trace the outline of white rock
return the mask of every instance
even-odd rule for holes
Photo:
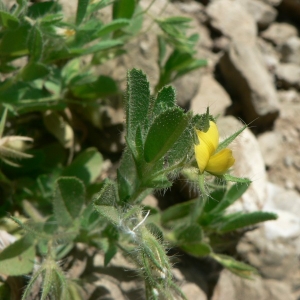
[[[207,74],[202,77],[200,83],[199,89],[197,95],[192,99],[190,109],[194,111],[195,113],[202,114],[206,112],[206,108],[209,107],[210,113],[215,116],[219,115],[224,115],[227,107],[231,106],[231,100],[229,96],[222,86],[217,82],[211,74]]]
[[[266,186],[267,182],[267,175],[265,170],[265,166],[258,142],[252,132],[247,128],[232,144],[231,148],[236,161],[233,167],[232,175],[240,177],[246,177],[253,181],[252,182],[247,191],[243,195],[240,200],[236,202],[230,207],[230,211],[254,211],[261,210],[265,203],[267,192]],[[225,138],[228,137],[243,126],[240,122],[229,115],[229,117],[221,118],[217,121],[221,138]]]
[[[265,66],[260,53],[256,45],[251,42],[247,43],[247,42],[242,43],[239,41],[232,41],[228,51],[220,58],[220,69],[225,80],[228,88],[233,95],[239,100],[244,118],[246,122],[251,122],[255,120],[254,124],[257,126],[267,126],[273,123],[279,112],[279,104],[275,88],[272,77],[268,72]]]
[[[297,29],[293,26],[287,23],[277,23],[275,22],[270,25],[270,27],[261,33],[261,36],[268,41],[269,41],[278,46],[279,46],[286,42],[290,37],[297,36]]]
[[[276,76],[279,82],[280,86],[284,87],[285,88],[296,87],[294,88],[300,89],[300,66],[295,64],[289,63],[280,63],[276,68]]]
[[[252,15],[257,24],[260,28],[265,28],[271,24],[275,19],[277,15],[277,11],[271,6],[261,1],[257,0],[238,0],[245,8],[250,15]]]
[[[271,166],[277,162],[281,157],[281,150],[282,142],[281,138],[279,134],[273,131],[269,131],[262,134],[258,136],[258,141],[263,157],[264,161],[267,166]]]
[[[207,7],[207,13],[210,20],[211,25],[215,28],[220,31],[226,36],[232,39],[237,40],[240,42],[244,42],[255,41],[257,33],[256,23],[254,19],[246,10],[241,4],[236,1],[224,0],[217,0],[215,1],[211,1]]]
[[[295,36],[292,36],[283,44],[280,50],[282,56],[282,60],[283,62],[292,63],[300,65],[300,38]]]

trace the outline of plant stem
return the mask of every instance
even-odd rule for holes
[[[197,199],[194,206],[192,211],[191,212],[191,223],[196,223],[199,217],[200,217],[204,207],[207,200],[206,189],[205,191],[204,180],[204,175],[202,174],[200,174],[198,178],[199,187],[201,192],[201,194]]]

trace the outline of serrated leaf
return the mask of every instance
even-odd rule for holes
[[[143,126],[142,125],[147,118],[148,110],[150,102],[150,96],[149,83],[145,75],[141,70],[133,69],[127,73],[127,90],[126,113],[127,139],[134,140],[135,136],[135,132],[138,126]]]
[[[251,226],[261,222],[272,220],[276,220],[277,219],[277,215],[273,213],[258,211],[257,212],[247,213],[243,213],[230,215],[226,215],[221,222],[222,222],[218,229],[220,231],[219,232],[223,233],[235,230],[249,226]]]
[[[113,7],[113,19],[117,19],[122,18],[130,19],[133,15],[135,8],[135,0],[118,0],[114,2]]]
[[[122,28],[129,25],[130,23],[131,22],[127,19],[117,19],[101,27],[100,30],[97,31],[95,35],[98,37],[101,37],[112,32]]]
[[[96,205],[95,203],[94,208],[103,218],[104,218],[112,224],[115,225],[119,225],[120,221],[120,217],[118,211],[115,207],[111,206],[103,205]]]
[[[34,26],[30,29],[27,42],[28,50],[29,48],[30,59],[32,62],[36,62],[40,60],[42,56],[43,50],[43,38],[42,34],[40,30],[37,26]]]
[[[77,26],[80,25],[84,18],[86,14],[88,5],[89,5],[89,0],[78,0],[77,4],[76,19],[76,24]]]
[[[149,163],[157,161],[164,156],[173,145],[183,132],[188,124],[188,119],[181,109],[177,108],[169,109],[160,114],[154,121],[150,128],[146,138],[144,149],[144,155],[145,161]]]
[[[153,114],[156,115],[160,114],[163,111],[169,108],[171,108],[175,107],[176,97],[176,93],[175,89],[171,86],[166,86],[168,87],[164,87],[159,91],[154,103]]]
[[[62,177],[57,180],[55,188],[54,198],[53,200],[54,214],[58,223],[62,226],[67,227],[72,226],[75,219],[79,217],[83,207],[85,200],[85,188],[83,183],[78,179],[74,177]]]
[[[203,242],[199,242],[197,243],[193,243],[181,245],[180,248],[189,254],[198,257],[200,257],[208,255],[212,252],[210,245]]]
[[[115,206],[118,202],[118,198],[116,184],[113,182],[107,179],[106,179],[99,193],[96,194],[93,199],[93,202],[95,206]]]
[[[231,205],[241,197],[247,189],[248,189],[249,185],[248,183],[237,183],[233,185],[225,195],[223,199],[219,202],[211,212],[213,214],[219,213],[223,211],[228,207]]]
[[[5,11],[1,10],[0,11],[0,25],[2,25],[2,26],[10,29],[14,29],[18,27],[20,22],[19,22],[18,18],[17,18],[13,15],[12,15]]]
[[[6,247],[0,254],[0,273],[9,276],[16,276],[28,274],[32,271],[34,265],[35,253],[35,248],[31,240],[25,237],[18,240],[12,244]]]
[[[92,183],[100,176],[102,168],[103,159],[102,154],[98,152],[96,148],[88,148],[79,154],[70,165],[65,168],[62,173],[62,176],[75,176],[81,180],[87,185]]]

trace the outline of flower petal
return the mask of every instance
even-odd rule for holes
[[[226,148],[227,149],[224,149],[212,156],[210,158],[205,169],[208,172],[214,175],[221,175],[223,174],[234,164],[235,160],[230,149]]]
[[[205,144],[208,150],[210,156],[213,155],[217,148],[219,143],[219,134],[217,126],[214,122],[210,121],[210,126],[207,132],[205,132],[197,130],[196,131],[200,144]]]
[[[195,157],[201,174],[203,173],[209,160],[210,156],[210,154],[207,147],[204,143],[200,141],[200,144],[194,146],[195,152]]]

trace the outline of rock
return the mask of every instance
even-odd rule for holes
[[[274,300],[278,300],[285,299],[292,300],[291,292],[289,288],[286,284],[281,283],[277,281],[264,281],[261,277],[256,277],[252,280],[244,279],[237,276],[231,273],[227,270],[222,270],[219,280],[215,288],[213,295],[211,299],[214,300],[222,300],[226,299],[235,300],[255,300],[253,299],[265,300],[270,299]],[[276,282],[277,286],[274,286]],[[274,293],[274,289],[277,291]]]
[[[198,286],[194,283],[186,283],[181,286],[182,293],[183,292],[188,300],[207,300],[207,297],[205,293],[201,290],[199,286]]]
[[[267,71],[263,63],[257,47],[254,45],[233,41],[229,48],[221,58],[219,63],[220,69],[225,80],[226,85],[232,96],[238,98],[241,104],[241,109],[245,122],[254,122],[256,126],[261,127],[271,125],[277,117],[279,113],[279,105],[276,92],[270,75]]]
[[[237,247],[237,251],[241,257],[251,265],[258,269],[259,273],[265,278],[278,280],[293,285],[297,283],[299,275],[297,250],[295,246],[291,244],[289,239],[278,239],[270,240],[266,235],[264,227],[263,225],[255,230],[247,232],[243,238],[242,238]],[[275,222],[275,221],[264,222],[264,224]],[[285,299],[284,297],[278,299]]]
[[[283,0],[258,0],[260,1],[267,4],[274,6],[278,6],[282,1]]]
[[[246,10],[241,4],[236,1],[223,0],[221,1],[211,1],[207,7],[206,11],[209,18],[210,24],[224,35],[229,38],[233,40],[237,40],[242,43],[243,42],[255,41],[257,33],[256,25],[254,19]],[[240,21],[243,20],[243,22]]]
[[[224,115],[227,107],[231,105],[231,100],[229,96],[222,86],[217,82],[211,74],[205,74],[201,79],[199,89],[197,95],[192,99],[190,109],[196,113],[201,114],[206,112],[206,108],[209,107],[211,114],[215,116],[219,115]]]
[[[258,37],[257,41],[257,45],[263,61],[265,66],[270,73],[271,74],[273,75],[278,64],[280,59],[280,56],[272,44],[259,37]]]
[[[293,26],[287,23],[277,23],[275,22],[270,25],[266,30],[261,33],[261,35],[264,39],[273,43],[274,45],[279,46],[285,43],[290,37],[297,36],[297,29]]]
[[[230,207],[230,211],[254,211],[261,210],[265,204],[267,192],[267,177],[265,169],[265,165],[263,159],[258,142],[252,132],[247,127],[243,132],[232,144],[230,148],[233,150],[233,155],[236,161],[233,167],[232,175],[240,177],[247,177],[253,181],[247,190],[240,199],[231,206]],[[233,117],[229,116],[227,117],[218,119],[217,125],[218,123],[221,139],[226,138],[238,130],[244,125]]]
[[[295,64],[287,63],[282,63],[277,66],[276,71],[276,76],[278,81],[278,85],[282,87],[287,89],[291,87],[295,88],[300,89],[300,66]]]
[[[263,29],[269,26],[276,18],[277,14],[277,10],[275,9],[270,5],[258,0],[238,0],[245,8],[250,15],[252,15],[257,24],[260,29]]]
[[[294,89],[290,89],[288,90],[278,90],[277,94],[278,94],[279,101],[285,103],[300,103],[300,96],[299,92],[298,92]]]
[[[266,165],[267,166],[271,166],[276,163],[280,158],[281,160],[281,154],[282,141],[281,136],[277,133],[273,131],[269,131],[262,134],[258,136],[258,141],[264,161]]]
[[[292,36],[282,45],[280,50],[282,57],[282,62],[291,63],[297,64],[300,65],[300,38],[296,37],[297,36]]]

